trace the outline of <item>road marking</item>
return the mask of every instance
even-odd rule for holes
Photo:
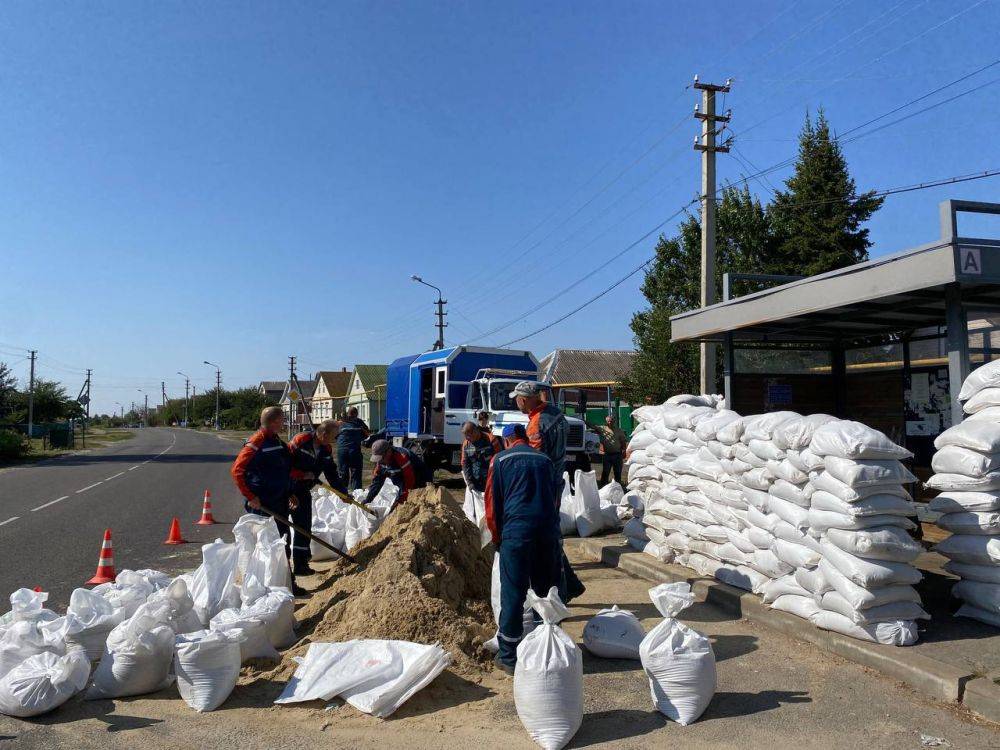
[[[20,518],[16,516],[8,519],[2,522],[0,522],[0,526],[2,526],[17,520]]]
[[[81,489],[77,490],[76,493],[78,494],[86,491],[101,484],[105,480],[101,480]]]
[[[141,467],[139,465],[135,465],[135,466],[129,468],[128,471],[132,471],[137,469]]]
[[[118,477],[122,476],[126,473],[123,471],[110,477],[102,481],[109,481]]]
[[[45,508],[55,504],[69,498],[69,496],[64,496],[51,501],[32,509],[32,512],[38,511]]]

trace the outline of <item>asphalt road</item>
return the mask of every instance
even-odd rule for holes
[[[231,542],[231,525],[243,513],[241,499],[227,472],[241,444],[210,434],[181,429],[153,428],[138,430],[135,437],[108,447],[0,472],[0,611],[6,611],[5,597],[17,588],[39,586],[50,593],[49,605],[61,610],[68,603],[71,592],[94,575],[105,528],[111,528],[117,570],[153,568],[172,574],[198,566],[201,558],[200,545],[219,537]],[[196,526],[205,490],[211,490],[216,526]],[[187,545],[171,546],[163,545],[172,517],[178,516]]]

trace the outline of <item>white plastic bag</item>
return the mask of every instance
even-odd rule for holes
[[[848,618],[836,612],[821,609],[810,619],[813,624],[821,629],[833,631],[858,639],[886,645],[907,646],[914,644],[918,637],[917,625],[914,621],[902,621],[882,622],[864,625],[855,624]]]
[[[235,686],[239,675],[241,662],[240,632],[202,631],[177,636],[175,642],[174,667],[178,690],[183,700],[192,708],[199,712],[211,711],[217,708],[228,698]]]
[[[53,653],[59,655],[65,652],[62,633],[52,631],[44,627],[46,623],[33,620],[20,620],[9,625],[0,637],[0,679],[27,658],[43,653]]]
[[[72,592],[67,610],[64,633],[67,644],[80,646],[85,652],[87,659],[93,661],[99,659],[104,651],[105,643],[110,632],[120,622],[116,618],[116,610],[105,598],[90,590],[78,587]]]
[[[984,389],[1000,387],[1000,360],[993,360],[973,370],[967,377],[963,383],[958,397],[960,401],[966,401]]]
[[[49,652],[38,653],[27,658],[0,679],[0,714],[22,718],[33,717],[50,711],[62,704],[85,687],[90,673],[90,662],[82,649],[72,648],[66,653],[61,655]]]
[[[943,492],[931,500],[927,507],[930,511],[938,513],[967,512],[994,511],[1000,510],[1000,492],[994,491],[990,492]]]
[[[165,603],[143,604],[132,617],[115,627],[108,636],[105,650],[93,676],[93,683],[85,697],[90,700],[138,695],[158,691],[170,684],[172,677],[169,673],[172,660],[175,634],[169,624],[170,616],[169,606]]]
[[[905,484],[915,482],[916,478],[899,460],[873,459],[849,459],[831,455],[824,458],[824,466],[827,473],[836,479],[850,487],[854,488],[896,484]]]
[[[897,526],[885,526],[859,530],[829,529],[826,533],[826,540],[831,544],[848,553],[862,558],[903,562],[911,562],[923,552],[923,547],[904,530]]]
[[[317,496],[313,499],[312,534],[340,550],[345,549],[345,536],[346,510],[348,505],[332,495],[326,494],[319,495],[317,491]],[[311,559],[316,562],[334,559],[336,555],[325,547],[311,540],[310,545]]]
[[[912,457],[912,453],[904,448],[894,443],[883,433],[859,422],[846,420],[836,420],[822,425],[814,431],[809,446],[811,452],[820,456],[835,456],[851,459],[904,459]]]
[[[583,681],[582,654],[573,641],[557,624],[569,615],[569,611],[559,598],[556,587],[552,588],[544,598],[529,590],[527,597],[528,605],[540,614],[543,623],[524,638],[518,646],[513,688],[515,705],[519,718],[533,740],[545,750],[558,750],[568,744],[581,725],[583,716]]]
[[[465,501],[463,505],[463,509],[471,522],[479,529],[481,542],[479,546],[484,547],[492,541],[492,536],[487,524],[484,493],[466,486],[465,493]]]
[[[294,599],[289,589],[277,588],[269,591],[249,605],[244,605],[239,611],[242,617],[256,617],[264,622],[270,642],[277,648],[285,648],[295,642],[296,638],[295,632],[296,622],[294,616]]]
[[[193,573],[181,576],[185,581],[194,604],[194,610],[204,628],[214,615],[223,609],[239,604],[240,592],[235,583],[236,579],[239,551],[237,545],[224,543],[220,538],[214,542],[202,546],[203,562]]]
[[[28,620],[35,621],[52,621],[59,615],[43,607],[48,598],[48,592],[37,592],[28,588],[21,588],[14,591],[9,598],[12,609],[0,617],[0,628],[8,626],[15,622]]]
[[[194,609],[194,601],[189,591],[186,578],[177,577],[166,587],[156,591],[147,599],[149,603],[163,602],[168,606],[170,615],[169,623],[176,634],[180,634],[192,632],[202,629],[200,618]]]
[[[1000,565],[1000,537],[995,537],[976,535],[952,535],[937,545],[934,550],[955,562],[978,565]]]
[[[243,604],[251,603],[273,586],[291,588],[291,575],[285,551],[285,545],[273,518],[250,514],[246,514],[238,519],[233,529],[238,555],[235,579]],[[216,609],[208,619],[220,610]]]
[[[941,450],[947,446],[954,446],[966,448],[984,454],[991,454],[1000,452],[1000,423],[972,419],[968,419],[940,433],[934,442],[935,449]]]
[[[639,659],[639,645],[646,634],[634,612],[620,609],[616,604],[610,609],[602,609],[586,623],[583,633],[583,643],[589,652],[602,658]]]
[[[582,538],[595,534],[604,528],[604,517],[601,510],[600,497],[597,485],[596,473],[592,471],[588,472],[577,470],[574,476],[574,493],[577,512],[576,523],[577,531]]]
[[[699,718],[711,701],[716,689],[716,669],[714,653],[708,638],[673,618],[693,603],[694,597],[687,582],[662,584],[649,590],[650,598],[665,619],[645,636],[640,646],[641,661],[648,678],[654,706],[664,715],[682,725],[687,725]]]
[[[935,453],[932,459],[931,466],[935,473],[953,473],[976,477],[1000,470],[1000,453],[990,453],[986,454],[963,447],[951,445],[946,445]]]
[[[270,641],[266,624],[260,617],[241,614],[238,609],[232,608],[221,612],[214,617],[210,624],[210,630],[226,633],[237,633],[240,646],[241,661],[245,662],[251,659],[277,659],[281,657]]]

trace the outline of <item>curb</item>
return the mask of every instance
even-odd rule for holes
[[[732,615],[760,623],[790,637],[812,644],[826,651],[899,680],[925,695],[935,699],[950,702],[964,701],[967,707],[987,718],[996,721],[1000,720],[1000,686],[985,678],[979,678],[972,672],[904,648],[871,643],[817,628],[809,622],[793,615],[766,607],[757,595],[709,578],[701,577],[689,569],[664,563],[620,543],[620,538],[566,539],[564,543],[596,561],[657,583],[688,581],[698,597]]]

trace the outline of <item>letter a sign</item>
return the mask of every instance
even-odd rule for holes
[[[959,247],[960,259],[959,273],[964,274],[982,275],[982,270],[980,248],[976,247]]]

